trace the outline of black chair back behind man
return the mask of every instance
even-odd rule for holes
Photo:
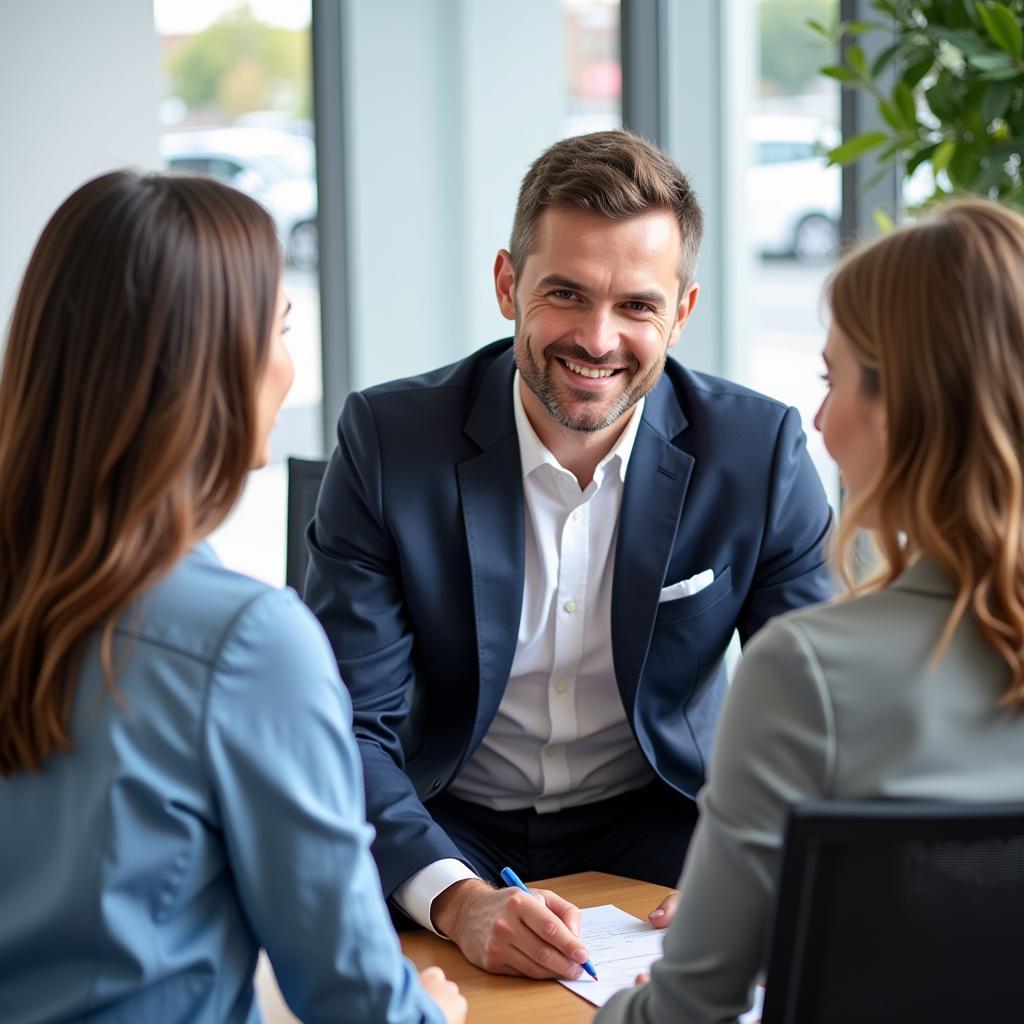
[[[314,515],[321,482],[327,465],[326,460],[289,457],[287,461],[288,471],[288,484],[286,538],[286,585],[294,589],[301,595],[303,591],[308,560],[308,551],[305,539],[306,528]]]
[[[794,808],[787,829],[762,1024],[881,1024],[926,1021],[930,1024],[965,1024],[976,1021],[1021,1019],[1024,1014],[1024,976],[1020,954],[1024,914],[1024,804],[972,804],[820,801]]]

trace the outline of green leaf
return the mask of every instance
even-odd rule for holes
[[[876,157],[877,162],[884,164],[889,162],[896,156],[906,149],[906,143],[901,139],[896,139],[884,148]]]
[[[941,144],[935,144],[933,143],[920,149],[909,158],[906,163],[905,174],[907,178],[911,177],[918,166],[928,160],[932,160],[933,155]]]
[[[873,0],[872,6],[876,10],[889,15],[897,20],[899,16],[891,0]]]
[[[860,21],[840,22],[840,28],[843,34],[850,35],[859,35],[874,30],[886,27],[877,22]]]
[[[867,63],[866,56],[863,49],[858,46],[852,45],[847,47],[844,54],[847,65],[860,76],[863,77],[867,71]]]
[[[979,72],[979,78],[986,81],[1009,81],[1021,77],[1021,72],[1011,66],[1001,66],[988,70]]]
[[[928,73],[932,69],[935,59],[934,54],[928,53],[907,68],[904,72],[901,80],[909,89],[914,89]]]
[[[961,0],[961,5],[967,22],[974,25],[980,30],[985,29],[977,11],[976,0]]]
[[[832,41],[834,37],[834,30],[829,28],[816,19],[810,18],[805,21],[806,26],[819,35],[827,40]]]
[[[1001,162],[981,160],[979,170],[971,185],[971,191],[991,197],[1008,188],[1012,183]]]
[[[875,58],[871,66],[871,77],[877,79],[895,57],[906,45],[902,42],[896,42],[883,49]]]
[[[878,100],[878,107],[880,115],[887,124],[897,132],[902,132],[908,127],[899,111],[892,102],[884,99]]]
[[[913,92],[902,80],[895,87],[893,93],[893,99],[901,115],[908,126],[913,127],[917,122],[916,104]]]
[[[1018,156],[1021,150],[1021,141],[1018,137],[1017,139],[1009,139],[989,145],[987,149],[987,155],[990,160],[999,161],[1004,163],[1012,157]]]
[[[1019,207],[1024,209],[1024,184],[1004,193],[1001,197],[1001,201],[1006,204]]]
[[[951,140],[945,140],[936,146],[931,156],[931,163],[936,173],[947,169],[956,151],[956,143]],[[908,162],[908,174],[913,172]],[[914,167],[916,170],[917,163]]]
[[[860,81],[859,77],[853,72],[841,66],[828,66],[821,69],[821,74],[835,79],[842,82],[855,82]]]
[[[872,217],[876,225],[883,234],[891,233],[895,229],[895,225],[890,215],[884,210],[880,208],[876,208],[872,213]]]
[[[881,145],[889,140],[889,136],[881,132],[861,134],[849,140],[828,152],[828,165],[851,163],[873,149]]]
[[[927,26],[929,32],[951,44],[966,55],[973,54],[986,54],[990,52],[988,44],[972,32],[965,30],[949,29],[937,24]]]
[[[1001,49],[1014,56],[1019,56],[1024,46],[1024,34],[1012,12],[1003,3],[996,3],[991,7],[977,0],[976,9],[989,36]]]
[[[1015,15],[1005,3],[995,2],[993,9],[993,15],[1000,24],[1001,34],[1007,39],[1007,51],[1015,56],[1020,56],[1024,50],[1024,33],[1018,16]]]
[[[969,190],[980,170],[981,164],[977,151],[971,146],[961,144],[957,146],[948,166],[947,171],[954,185]]]
[[[1013,60],[1007,54],[977,54],[967,56],[967,61],[974,67],[982,71],[1001,71],[1005,69],[1017,73]]]
[[[960,106],[953,81],[948,75],[941,75],[933,86],[925,91],[925,97],[930,109],[940,122],[948,123],[956,118],[960,111]]]
[[[988,85],[981,101],[980,108],[981,118],[986,129],[995,120],[1002,117],[1008,107],[1015,88],[1006,81],[997,81]]]

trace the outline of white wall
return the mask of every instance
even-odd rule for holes
[[[159,60],[151,3],[146,0],[0,0],[0,137],[4,145],[4,158],[0,162],[0,324],[5,335],[14,297],[31,250],[46,220],[72,190],[91,176],[120,166],[157,167]]]

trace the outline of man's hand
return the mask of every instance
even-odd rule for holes
[[[673,891],[666,896],[661,902],[648,916],[648,918],[652,926],[657,929],[663,929],[668,927],[674,917],[678,900],[678,891]]]
[[[578,908],[551,891],[537,889],[528,894],[516,888],[495,889],[479,879],[468,879],[455,883],[434,899],[431,912],[435,926],[455,942],[470,962],[492,973],[520,975],[536,979],[549,978],[578,979],[582,974],[580,966],[590,955],[579,938],[580,914]]]

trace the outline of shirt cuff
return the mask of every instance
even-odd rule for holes
[[[432,863],[414,874],[394,890],[392,897],[403,912],[423,927],[444,938],[448,938],[433,926],[430,913],[433,900],[454,883],[465,879],[478,878],[477,874],[460,860],[447,858]]]

